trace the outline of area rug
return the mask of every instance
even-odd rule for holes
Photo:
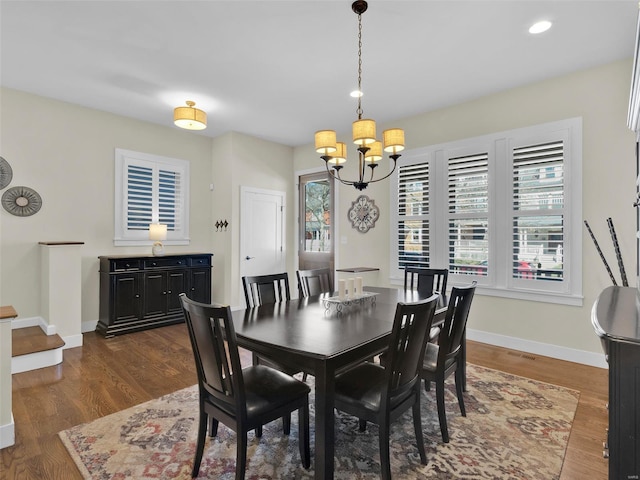
[[[443,443],[440,434],[434,390],[422,394],[422,418],[428,465],[420,464],[410,412],[393,424],[391,443],[392,475],[394,479],[532,479],[549,480],[559,478],[573,419],[578,402],[579,392],[473,365],[468,365],[468,390],[465,394],[467,417],[461,417],[451,379],[448,383],[446,407],[450,437],[448,445]],[[190,479],[197,432],[197,387],[194,386],[61,432],[59,436],[85,479]],[[267,425],[260,439],[249,433],[246,480],[313,479],[313,447],[311,469],[305,470],[301,467],[297,436],[297,414],[293,413],[291,436],[284,436],[280,420]],[[359,432],[357,418],[336,411],[335,479],[366,480],[379,478],[378,428],[369,424],[366,432]],[[235,473],[236,437],[234,432],[220,424],[217,437],[207,440],[199,477],[220,480],[233,479]],[[313,446],[313,400],[311,406],[311,438]],[[307,380],[313,388],[313,376]]]

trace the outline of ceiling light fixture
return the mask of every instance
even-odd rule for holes
[[[195,102],[191,101],[186,101],[187,106],[176,107],[174,110],[174,121],[175,125],[181,128],[192,130],[201,130],[206,128],[207,120],[207,114],[202,110],[195,108]]]
[[[544,32],[550,29],[552,25],[553,24],[549,21],[545,20],[534,23],[529,29],[529,33],[534,34],[539,34]]]
[[[404,150],[404,130],[397,128],[388,129],[383,132],[383,142],[376,140],[376,128],[375,121],[371,119],[363,119],[363,112],[361,104],[361,95],[359,95],[357,109],[358,120],[354,121],[352,128],[353,141],[357,146],[359,161],[358,172],[360,177],[356,180],[345,180],[340,177],[340,172],[347,158],[346,143],[336,141],[336,132],[332,130],[320,130],[315,133],[315,144],[316,152],[321,153],[321,157],[325,162],[327,171],[336,179],[346,185],[352,185],[359,190],[365,189],[369,183],[373,183],[386,179],[395,171],[397,160],[401,156],[398,152]],[[362,70],[362,14],[367,10],[368,4],[363,0],[358,0],[352,3],[352,11],[358,15],[358,87],[357,91],[362,92],[361,84]],[[383,177],[374,179],[375,168],[383,157],[383,151],[390,153],[389,157],[393,160],[393,166],[390,172]],[[369,179],[365,181],[366,166],[371,169]]]

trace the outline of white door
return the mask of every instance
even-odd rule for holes
[[[241,187],[241,221],[240,240],[241,244],[240,253],[240,276],[248,276],[281,273],[286,271],[285,248],[283,227],[285,193],[277,191],[258,189],[247,187]]]

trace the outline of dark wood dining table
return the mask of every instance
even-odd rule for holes
[[[397,302],[413,302],[425,299],[414,291],[406,292],[402,289],[374,287],[365,287],[364,291],[376,294],[357,305],[343,308],[341,312],[337,312],[337,305],[327,301],[327,294],[234,311],[233,319],[238,345],[251,351],[276,359],[280,362],[297,366],[302,371],[315,376],[315,457],[314,466],[316,479],[333,479],[334,469],[334,380],[337,372],[361,361],[369,359],[386,350],[390,337]],[[441,295],[434,323],[442,323],[446,310],[446,298]]]

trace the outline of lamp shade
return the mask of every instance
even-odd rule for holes
[[[338,165],[345,163],[347,159],[346,158],[347,154],[346,145],[344,142],[336,142],[336,151],[331,154],[331,158],[327,163]]]
[[[374,142],[376,138],[376,125],[374,120],[370,119],[360,119],[355,121],[354,121],[352,125],[353,141],[356,145],[367,145]]]
[[[383,131],[384,152],[390,152],[394,154],[403,150],[404,150],[404,130],[398,128],[394,128]]]
[[[164,224],[153,223],[149,225],[149,239],[155,241],[161,241],[167,239],[167,226],[168,225]]]
[[[371,162],[376,162],[382,159],[382,144],[380,141],[376,141],[368,145],[369,149],[365,154],[365,160]]]
[[[174,124],[181,128],[192,130],[201,130],[206,128],[207,120],[207,114],[202,110],[195,108],[195,102],[191,101],[186,101],[187,106],[177,107],[174,110]]]
[[[327,155],[336,151],[336,132],[332,130],[320,130],[315,133],[315,144],[316,152]]]

